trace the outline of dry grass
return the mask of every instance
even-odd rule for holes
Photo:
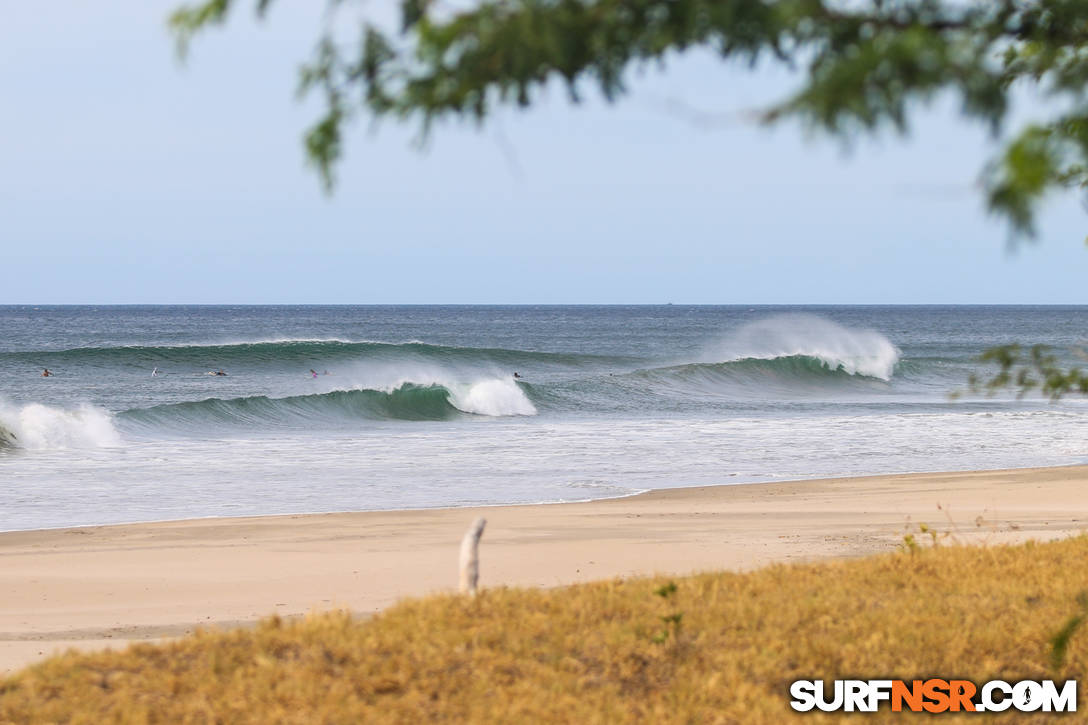
[[[1063,666],[1051,668],[1051,639],[1079,609],[1076,595],[1088,586],[1088,537],[1047,544],[992,548],[941,548],[835,563],[772,567],[746,574],[719,573],[673,579],[677,591],[668,594],[668,578],[613,581],[546,591],[507,589],[485,590],[477,600],[437,597],[403,603],[365,622],[335,613],[291,623],[268,619],[255,630],[201,633],[164,646],[139,645],[121,653],[69,654],[45,661],[0,683],[0,722],[175,723],[548,722],[579,723],[654,722],[823,722],[834,718],[820,713],[794,714],[789,708],[788,684],[797,678],[954,676],[979,681],[1081,677],[1088,662],[1088,630],[1072,634]],[[893,716],[886,712],[861,719],[879,723]],[[1007,721],[1025,722],[1027,715],[1005,715]],[[940,722],[956,722],[960,716],[944,715]],[[662,619],[681,612],[679,623]],[[1085,720],[1081,712],[1063,721]]]

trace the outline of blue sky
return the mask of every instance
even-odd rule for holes
[[[504,111],[481,132],[464,123],[441,126],[423,152],[411,144],[415,129],[385,123],[374,133],[363,123],[353,127],[335,195],[328,199],[303,160],[300,136],[319,109],[294,98],[297,69],[318,33],[323,3],[280,3],[262,25],[244,8],[225,30],[201,37],[184,67],[177,62],[164,22],[175,1],[125,0],[99,5],[59,0],[10,6],[0,27],[0,303],[1086,303],[1088,212],[1072,197],[1057,199],[1044,210],[1038,243],[1008,253],[1005,227],[985,214],[975,180],[994,147],[982,128],[958,119],[950,102],[920,112],[909,142],[888,134],[845,151],[838,142],[807,135],[793,124],[767,131],[737,119],[737,112],[758,107],[788,90],[790,77],[767,69],[753,74],[698,54],[632,77],[633,94],[614,107],[594,101],[572,109],[557,91],[530,112]]]

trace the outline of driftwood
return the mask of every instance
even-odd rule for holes
[[[471,596],[476,596],[479,573],[479,565],[478,550],[479,542],[486,524],[486,519],[479,517],[472,524],[463,538],[460,551],[460,591]]]

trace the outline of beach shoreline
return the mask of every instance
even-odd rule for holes
[[[621,497],[571,503],[200,519],[0,533],[0,675],[69,647],[92,649],[183,635],[201,626],[243,626],[268,615],[299,616],[311,611],[343,608],[367,616],[403,598],[453,590],[457,582],[457,551],[461,535],[477,515],[489,519],[481,546],[481,583],[483,587],[510,586],[548,587],[602,579],[666,573],[678,575],[714,569],[743,570],[774,563],[849,557],[893,550],[922,524],[948,535],[947,541],[1000,544],[1065,537],[1088,529],[1088,466],[903,474],[662,489]]]
[[[299,511],[221,515],[181,516],[176,518],[119,520],[100,523],[89,523],[7,529],[0,529],[0,537],[10,534],[39,533],[127,526],[137,526],[207,521],[225,522],[260,519],[366,514],[394,514],[425,511],[479,511],[481,515],[490,509],[499,508],[562,506],[626,499],[659,492],[714,488],[725,486],[768,486],[839,480],[874,479],[885,477],[943,475],[962,473],[1008,472],[1050,469],[1072,468],[1088,466],[1088,462],[1080,462],[1081,457],[1077,457],[1078,461],[1052,464],[1013,466],[991,469],[953,469],[932,471],[928,470],[888,473],[821,475],[806,477],[761,478],[755,479],[745,478],[717,483],[668,486],[657,488],[633,488],[627,492],[595,498],[507,502],[363,509],[307,510]]]

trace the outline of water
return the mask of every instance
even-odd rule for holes
[[[300,307],[0,307],[0,530],[198,517],[566,501],[625,495],[645,489],[877,473],[1069,464],[1088,461],[1088,408],[1083,400],[949,399],[979,367],[974,358],[989,346],[1015,341],[1054,345],[1073,363],[1073,349],[1088,340],[1088,307]]]

